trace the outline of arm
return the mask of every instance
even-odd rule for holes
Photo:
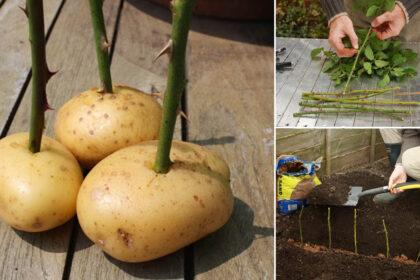
[[[405,170],[402,164],[402,155],[405,151],[409,149],[420,145],[420,130],[404,129],[402,132],[402,144],[401,151],[394,170],[390,176],[388,185],[390,189],[394,184],[403,183],[407,181],[407,175]],[[391,193],[397,193],[402,192],[402,190],[394,189]]]

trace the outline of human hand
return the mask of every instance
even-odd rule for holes
[[[379,39],[384,40],[391,37],[399,35],[402,29],[406,23],[406,17],[400,5],[396,4],[394,10],[391,12],[386,12],[376,18],[371,24],[373,30],[376,34]]]
[[[358,38],[354,30],[353,24],[350,18],[346,15],[342,15],[333,20],[330,24],[330,29],[329,36],[328,40],[330,44],[334,49],[339,57],[351,57],[358,52]],[[351,49],[345,47],[342,41],[344,37],[349,37],[352,47]]]
[[[392,188],[393,185],[400,183],[405,183],[407,180],[407,175],[405,170],[401,163],[397,163],[395,166],[394,170],[390,176],[388,185],[389,189],[391,189],[390,193],[395,194],[402,192],[404,191],[402,190],[397,188],[393,189]]]

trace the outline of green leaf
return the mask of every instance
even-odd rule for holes
[[[337,79],[335,83],[334,82],[334,86],[336,86],[336,87],[342,83],[340,79]]]
[[[323,51],[323,47],[319,48],[317,48],[312,50],[311,53],[311,57],[313,58]]]
[[[366,16],[369,17],[374,16],[378,9],[378,6],[374,5],[373,5],[371,6],[370,6],[366,12]]]
[[[372,50],[370,46],[371,45],[367,45],[364,51],[365,56],[370,60],[373,60],[374,59],[374,55]]]
[[[381,51],[382,52],[378,52],[376,56],[378,59],[387,59],[388,57],[389,56],[385,53]]]
[[[387,61],[381,60],[375,60],[375,65],[380,68],[382,68],[388,65],[389,63]]]
[[[389,39],[382,41],[382,50],[386,50],[390,45],[391,44],[391,40]]]
[[[384,79],[379,80],[377,84],[377,87],[384,87],[390,83],[390,78],[388,74],[387,74],[382,78]]]
[[[392,12],[394,10],[395,6],[395,0],[385,0],[385,9],[390,12]]]
[[[400,54],[398,54],[400,53],[396,54],[392,57],[392,61],[394,65],[399,65],[405,63],[407,59]]]
[[[395,48],[399,47],[402,43],[403,42],[399,40],[394,42],[393,43],[393,48]]]
[[[366,62],[363,64],[364,70],[365,68],[368,74],[372,74],[372,67],[371,63],[367,62]]]
[[[397,68],[393,68],[391,71],[391,74],[397,77],[403,76],[404,74],[404,69],[399,67],[395,67]]]
[[[333,61],[330,61],[323,69],[322,71],[325,73],[329,71],[335,64]]]
[[[412,68],[406,68],[405,70],[404,68],[404,73],[409,74],[411,76],[416,76],[418,74],[416,70]]]
[[[405,56],[407,60],[416,60],[418,56],[418,54],[414,52],[410,49],[406,49],[406,53]]]

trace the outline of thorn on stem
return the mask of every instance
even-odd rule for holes
[[[102,35],[101,37],[101,41],[102,49],[104,52],[108,52],[108,51],[110,47],[110,45],[107,40],[105,36],[106,35]]]
[[[20,6],[19,7],[25,14],[28,19],[29,17],[29,12],[26,5],[25,4],[25,8],[24,8]]]
[[[60,70],[54,71],[50,71],[47,67],[46,72],[47,70],[46,77],[46,83],[48,83],[51,77],[58,73],[59,71]]]
[[[170,60],[172,59],[173,47],[173,43],[172,39],[169,39],[168,43],[164,46],[162,50],[154,57],[153,62],[154,62],[160,57],[164,54],[168,54]]]

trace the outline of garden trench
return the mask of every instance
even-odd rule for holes
[[[360,198],[357,208],[357,239],[358,255],[353,254],[354,250],[354,207],[340,206],[325,206],[330,202],[346,202],[349,186],[363,186],[364,190],[376,187],[387,185],[389,176],[392,171],[387,161],[382,160],[341,173],[326,177],[320,177],[323,184],[315,188],[308,199],[311,204],[304,208],[301,223],[305,248],[300,248],[299,213],[286,216],[277,215],[277,279],[420,279],[420,264],[414,264],[420,250],[420,191],[414,191],[408,195],[387,206],[377,205],[372,201],[372,196]],[[385,220],[389,236],[390,258],[398,257],[399,261],[385,258],[386,252],[386,243],[382,220]],[[327,250],[329,240],[327,218],[328,207],[331,207],[332,248],[337,250]]]

